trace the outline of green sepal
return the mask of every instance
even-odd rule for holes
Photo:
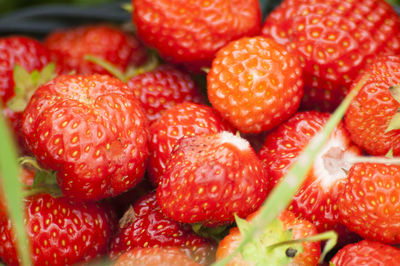
[[[198,235],[202,237],[212,239],[216,241],[216,242],[220,242],[225,236],[229,234],[229,231],[232,226],[231,225],[227,225],[212,227],[207,227],[205,226],[200,223],[196,223],[191,225],[193,231]]]
[[[121,8],[125,11],[129,13],[132,13],[134,9],[132,4],[130,3],[123,3],[121,6]]]
[[[56,76],[55,71],[55,63],[50,63],[39,71],[35,70],[30,73],[25,69],[21,66],[17,65],[14,66],[13,77],[15,85],[14,90],[16,95],[7,102],[7,107],[14,111],[19,112],[23,111],[27,105],[31,97],[38,87],[50,81]]]
[[[390,158],[394,158],[393,151],[393,147],[391,148],[390,149],[386,154],[385,157]]]
[[[391,119],[388,126],[385,131],[385,133],[390,132],[388,131],[396,130],[400,129],[400,109],[398,109]]]
[[[399,103],[400,103],[400,85],[389,86],[389,91],[392,97]]]

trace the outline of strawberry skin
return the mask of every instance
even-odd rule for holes
[[[170,157],[162,179],[157,189],[157,198],[164,214],[176,221],[187,223],[198,223],[211,226],[226,224],[234,221],[234,213],[243,218],[257,210],[264,200],[268,191],[268,181],[261,162],[257,157],[254,151],[246,140],[225,131],[208,135],[200,135],[190,138],[184,138],[179,141]]]
[[[391,244],[400,244],[400,215],[398,211],[400,207],[400,203],[398,200],[400,197],[400,166],[396,165],[392,165],[369,163],[357,163],[350,169],[347,182],[338,199],[338,205],[340,216],[340,221],[350,229],[366,239],[383,242]]]
[[[107,75],[67,75],[61,76],[42,86],[36,91],[24,112],[23,121],[23,131],[27,145],[43,167],[57,171],[58,182],[64,194],[76,198],[87,200],[96,200],[120,194],[137,184],[143,177],[148,154],[148,121],[133,93],[120,81]]]
[[[159,119],[165,111],[180,103],[186,102],[203,103],[204,101],[195,83],[188,74],[172,66],[163,65],[151,72],[147,72],[133,77],[127,83],[128,87],[134,91],[135,95],[142,105],[150,122],[153,122]]]
[[[176,143],[180,138],[185,137],[198,135],[215,133],[226,130],[231,130],[231,128],[220,116],[215,110],[207,106],[188,102],[179,104],[165,112],[160,119],[153,123],[150,127],[150,131],[151,139],[149,144],[150,152],[150,157],[148,170],[149,176],[153,183],[157,186],[167,165],[167,161]]]
[[[123,252],[131,250],[136,247],[176,247],[185,252],[187,256],[203,264],[207,262],[211,262],[210,258],[214,256],[214,247],[212,242],[195,234],[192,230],[190,226],[176,222],[166,217],[161,211],[156,199],[156,193],[153,192],[146,195],[137,201],[133,207],[133,210],[129,210],[125,217],[129,217],[128,221],[125,221],[120,230],[112,242],[110,256],[115,257]]]
[[[288,53],[285,47],[277,43],[273,40],[261,37],[244,38],[231,42],[217,53],[207,77],[207,84],[208,97],[213,107],[219,111],[223,117],[244,133],[259,133],[273,128],[291,116],[298,109],[303,93],[302,71],[299,60],[293,55]]]
[[[26,200],[26,213],[27,217],[26,224],[27,231],[32,245],[32,260],[34,265],[71,265],[83,261],[88,261],[94,258],[106,254],[110,238],[112,236],[116,220],[112,213],[106,207],[93,203],[72,202],[69,198],[54,198],[48,194],[34,195]],[[19,264],[14,246],[15,240],[11,232],[11,221],[4,216],[0,218],[0,258],[8,265],[19,265]]]
[[[317,227],[307,220],[297,218],[291,211],[284,211],[278,216],[278,220],[282,223],[282,230],[292,230],[292,239],[287,239],[289,240],[300,239],[312,236],[318,234]],[[318,265],[321,252],[320,242],[302,242],[303,250],[301,253],[297,253],[290,265],[302,266],[313,265]],[[226,257],[238,247],[242,238],[241,233],[237,227],[231,229],[228,235],[219,243],[216,255],[217,260],[220,260]],[[232,261],[226,265],[232,266],[241,265],[254,265],[249,262],[245,261],[242,256],[238,255],[231,260]],[[249,223],[257,216],[257,211],[247,217],[246,219]],[[266,246],[271,243],[264,243],[270,239],[261,239],[261,244]],[[278,233],[280,232],[269,232],[271,234]],[[261,256],[269,256],[266,254],[261,254]],[[264,237],[268,238],[268,232]],[[287,255],[281,254],[283,256]]]
[[[364,240],[357,243],[348,245],[343,248],[337,252],[330,262],[336,266],[366,265],[376,265],[387,266],[398,265],[400,258],[400,249],[384,244],[377,242],[366,240]]]
[[[273,38],[279,43],[287,46],[288,50],[296,52],[302,63],[304,71],[304,97],[301,106],[307,109],[318,108],[322,111],[333,111],[345,96],[352,82],[363,68],[374,57],[380,54],[397,54],[400,50],[400,21],[398,16],[391,6],[383,0],[351,0],[347,1],[337,0],[286,0],[269,15],[262,29],[262,35]]]
[[[74,28],[54,31],[46,38],[44,44],[51,52],[55,60],[65,69],[66,73],[74,71],[78,74],[90,74],[94,73],[105,74],[109,74],[105,69],[84,59],[85,55],[93,55],[101,58],[116,66],[119,70],[123,72],[131,65],[139,65],[143,63],[147,57],[144,49],[137,39],[133,36],[113,26],[100,24],[102,25],[97,25],[81,26]]]
[[[121,255],[114,265],[117,266],[152,266],[156,265],[163,266],[200,266],[200,265],[189,259],[182,251],[177,248],[171,247],[166,247],[162,248],[158,247],[154,247],[150,248],[136,248],[132,250]]]
[[[344,121],[352,139],[355,143],[372,155],[385,155],[392,147],[394,155],[400,155],[400,135],[398,130],[393,130],[386,132],[390,121],[400,107],[400,104],[394,99],[389,91],[389,87],[400,84],[400,57],[396,56],[384,56],[375,60],[364,72],[370,75],[369,79],[366,84],[362,87],[358,94],[353,100],[349,108],[346,113]]]
[[[172,0],[161,0],[157,1],[147,0],[131,0],[134,7],[132,16],[133,22],[136,26],[138,36],[155,49],[165,58],[176,63],[186,63],[191,65],[204,66],[209,66],[216,52],[222,47],[232,40],[245,36],[252,36],[259,33],[261,24],[261,12],[258,0],[237,0],[233,1],[227,0],[201,1]]]
[[[351,165],[347,162],[347,158],[358,155],[362,152],[358,149],[351,141],[342,122],[337,127],[322,151],[314,162],[313,166],[302,186],[294,197],[289,209],[299,216],[304,217],[314,223],[320,231],[336,227],[337,221],[339,214],[337,208],[336,201],[340,190],[344,185],[347,175],[342,169],[349,169]],[[263,146],[257,155],[263,162],[268,175],[274,185],[278,183],[298,157],[304,148],[309,142],[323,127],[329,119],[330,114],[313,111],[296,113],[292,118],[282,124],[268,135]]]

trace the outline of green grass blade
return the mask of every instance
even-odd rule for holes
[[[20,168],[17,162],[17,155],[13,140],[1,112],[0,114],[0,174],[6,202],[12,222],[17,241],[17,251],[22,259],[22,265],[31,265],[30,254],[29,241],[26,235],[24,221],[25,211],[24,213],[22,186],[18,179]]]
[[[215,263],[214,266],[220,266],[225,265],[237,254],[242,250],[247,243],[249,243],[254,236],[259,233],[280,213],[289,205],[293,197],[303,182],[312,166],[313,162],[320,151],[328,140],[331,134],[339,123],[350,104],[352,100],[367,81],[370,75],[364,75],[358,83],[349,93],[327,122],[322,131],[320,132],[313,138],[300,155],[297,160],[287,173],[280,183],[273,189],[262,206],[258,215],[254,219],[251,227],[243,237],[243,240],[235,251],[225,258]]]

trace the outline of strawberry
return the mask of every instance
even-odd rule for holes
[[[345,187],[340,193],[338,197],[338,205],[340,217],[340,221],[352,231],[367,239],[393,244],[400,244],[400,216],[398,210],[400,206],[398,199],[400,196],[400,166],[374,163],[357,163],[350,169]]]
[[[369,75],[369,79],[366,84],[362,87],[358,94],[353,100],[345,116],[345,123],[352,139],[355,143],[372,155],[384,155],[393,147],[393,155],[400,155],[400,134],[399,127],[389,128],[390,123],[400,107],[399,99],[392,96],[400,89],[395,87],[400,83],[400,56],[384,56],[375,60],[364,72]]]
[[[288,246],[284,246],[278,251],[275,249],[268,250],[268,246],[284,241],[288,241],[297,239],[301,239],[318,234],[316,227],[308,220],[296,218],[292,212],[288,211],[283,211],[276,220],[271,223],[264,231],[259,234],[254,242],[246,246],[240,255],[233,258],[228,265],[272,265],[275,259],[282,262],[285,260],[291,260],[290,265],[304,266],[309,265],[318,265],[321,252],[320,242],[303,242],[300,247],[298,245]],[[239,227],[232,228],[229,234],[219,243],[216,256],[218,261],[225,258],[237,248],[242,238],[241,232],[246,229],[247,223],[243,221],[239,223]],[[246,220],[249,223],[257,216],[257,212],[248,216]],[[282,263],[276,265],[287,265]],[[300,248],[300,250],[295,249]]]
[[[53,76],[54,65],[51,65],[51,56],[49,51],[39,42],[31,38],[23,36],[9,36],[0,38],[0,105],[1,111],[10,123],[19,143],[21,148],[23,148],[23,139],[21,131],[21,122],[22,112],[34,91],[38,86],[50,80]]]
[[[167,161],[176,143],[180,138],[190,136],[215,133],[225,130],[230,130],[231,128],[218,114],[214,109],[206,106],[188,102],[179,104],[173,107],[164,113],[159,120],[153,123],[150,127],[150,131],[151,139],[149,145],[151,154],[150,157],[148,170],[149,176],[153,183],[157,186],[160,181],[167,164]]]
[[[207,76],[207,88],[209,100],[214,108],[225,118],[243,133],[259,133],[273,128],[291,116],[298,109],[303,93],[302,73],[300,63],[294,55],[288,53],[286,49],[271,39],[260,37],[243,38],[230,43],[219,51],[213,61],[211,69]]]
[[[85,60],[85,55],[92,55],[103,59],[116,66],[119,70],[123,72],[131,65],[139,65],[143,63],[147,56],[145,50],[139,42],[134,36],[123,31],[113,26],[100,24],[101,25],[86,25],[73,28],[54,31],[46,38],[44,43],[47,48],[52,52],[53,56],[58,63],[63,66],[66,71],[75,71],[79,74],[90,74],[94,73],[105,74],[110,74],[105,69],[100,66]]]
[[[237,0],[233,1],[225,0],[204,1],[168,0],[161,0],[157,1],[147,0],[132,0],[134,10],[132,16],[133,22],[136,26],[138,36],[142,39],[150,46],[156,49],[165,58],[176,63],[184,63],[197,66],[209,66],[216,52],[230,41],[246,36],[252,36],[259,33],[261,24],[261,14],[258,0]]]
[[[267,176],[260,161],[248,142],[240,137],[225,131],[208,135],[199,135],[194,137],[181,139],[175,146],[157,190],[158,201],[164,214],[176,221],[187,223],[200,223],[207,226],[213,226],[231,223],[234,219],[234,214],[244,217],[257,210],[264,200],[269,190]]]
[[[113,233],[115,218],[106,207],[93,203],[74,202],[66,198],[54,198],[47,194],[41,194],[27,198],[26,203],[26,229],[32,245],[31,254],[32,261],[34,265],[71,265],[78,262],[84,261],[88,261],[94,258],[105,254],[107,250],[109,241]],[[15,240],[12,234],[11,221],[4,216],[0,218],[0,258],[8,265],[19,265],[19,261],[16,254],[16,250],[14,246]]]
[[[163,65],[153,71],[144,73],[133,77],[127,82],[128,87],[132,89],[146,112],[149,121],[152,122],[160,118],[164,112],[179,103],[186,102],[200,103],[204,102],[198,88],[195,83],[188,74],[172,66]]]
[[[36,91],[24,112],[23,119],[23,131],[27,145],[43,168],[51,169],[57,172],[58,182],[64,194],[78,199],[89,200],[96,200],[117,195],[131,188],[141,180],[144,174],[146,161],[148,156],[148,122],[146,117],[134,95],[125,84],[118,80],[106,75],[63,75],[42,86]]]
[[[376,265],[387,266],[398,265],[400,258],[400,249],[384,244],[377,242],[366,240],[364,240],[357,243],[348,245],[338,251],[336,255],[332,259],[330,263],[336,266],[366,265]]]
[[[156,193],[152,192],[141,198],[125,215],[122,219],[120,230],[112,242],[110,256],[115,257],[122,253],[133,249],[136,247],[158,247],[162,248],[169,247],[177,247],[184,252],[187,256],[200,263],[205,264],[206,262],[210,263],[214,254],[214,247],[212,242],[195,234],[192,230],[190,226],[176,222],[166,217],[161,211],[156,199]]]
[[[171,247],[165,248],[155,247],[150,248],[136,248],[130,251],[125,253],[116,261],[115,266],[152,266],[156,265],[161,266],[200,266],[200,265],[189,259],[182,251],[177,248]]]
[[[339,214],[336,203],[338,195],[346,180],[347,175],[345,171],[350,168],[349,158],[361,154],[360,150],[351,141],[343,124],[341,123],[336,128],[334,132],[325,146],[314,162],[313,166],[301,188],[295,195],[289,208],[294,213],[311,221],[316,225],[319,231],[324,231],[336,226]],[[268,135],[263,146],[258,154],[259,158],[263,161],[267,173],[273,184],[277,184],[296,160],[304,148],[310,141],[323,127],[329,118],[331,114],[312,111],[296,113],[295,115]]]
[[[262,29],[262,36],[270,37],[297,54],[303,66],[304,74],[304,97],[302,103],[302,107],[307,109],[318,108],[322,111],[332,111],[339,104],[346,94],[352,82],[363,68],[374,57],[380,54],[397,54],[400,50],[400,21],[398,16],[391,6],[383,0],[351,0],[347,1],[337,0],[286,0],[269,15]]]

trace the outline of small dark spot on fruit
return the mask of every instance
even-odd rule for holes
[[[285,254],[286,252],[286,256],[292,258],[296,256],[297,250],[293,248],[289,247],[290,248],[286,249]]]

